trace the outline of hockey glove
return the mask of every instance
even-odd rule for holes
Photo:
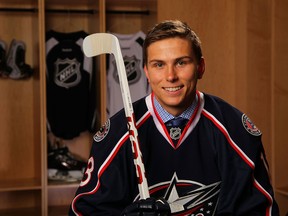
[[[127,207],[126,208],[122,213],[121,216],[169,216],[171,212],[170,209],[168,202],[164,199],[146,198],[148,199],[143,199],[136,201]]]

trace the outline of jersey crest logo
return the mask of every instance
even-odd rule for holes
[[[242,117],[242,122],[245,129],[251,134],[255,136],[260,136],[262,133],[261,132],[252,121],[253,120],[250,120],[248,116],[245,114],[243,114]]]
[[[187,215],[194,216],[215,215],[216,210],[217,206],[220,189],[221,182],[216,182],[209,185],[205,185],[198,182],[187,180],[179,180],[175,172],[171,180],[167,182],[163,182],[150,187],[149,188],[150,194],[154,197],[164,197],[171,205],[171,211],[172,215]]]
[[[181,134],[181,128],[177,127],[172,127],[170,130],[170,135],[171,139],[176,140],[178,140],[180,138]]]
[[[72,59],[65,58],[67,59],[57,59],[57,61],[55,63],[55,67],[54,80],[55,84],[61,87],[68,88],[78,85],[81,80],[80,65],[80,64],[75,58],[71,60]]]
[[[127,75],[128,83],[129,85],[134,83],[138,82],[141,76],[142,72],[140,66],[140,60],[135,57],[137,56],[134,55],[130,57],[128,56],[124,56],[123,58]],[[114,78],[117,83],[119,83],[119,79],[118,74],[116,68],[116,64],[114,59],[113,64],[115,69],[113,75]]]
[[[106,137],[109,132],[110,128],[110,119],[109,119],[104,123],[103,127],[102,125],[98,132],[96,132],[96,133],[93,137],[93,138],[96,142],[100,142],[101,141]]]

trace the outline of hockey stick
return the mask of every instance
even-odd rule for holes
[[[122,55],[119,43],[117,37],[111,34],[107,33],[96,33],[88,36],[84,39],[83,44],[83,49],[84,53],[87,57],[91,57],[106,53],[114,55],[116,63],[119,79],[122,96],[125,112],[128,123],[129,136],[131,143],[134,156],[134,162],[138,179],[138,186],[141,199],[145,199],[150,197],[149,192],[147,181],[145,174],[145,170],[144,165],[142,161],[142,154],[140,150],[139,143],[138,135],[131,98],[126,72]]]

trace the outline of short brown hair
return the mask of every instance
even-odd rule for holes
[[[194,31],[185,23],[181,21],[177,20],[166,20],[156,25],[150,30],[148,32],[144,41],[143,46],[143,60],[144,64],[147,64],[147,50],[149,46],[153,43],[164,39],[176,37],[185,38],[191,42],[192,46],[192,50],[194,53],[198,62],[200,62],[200,60],[202,56],[201,41],[200,40]]]

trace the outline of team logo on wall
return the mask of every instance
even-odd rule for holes
[[[218,200],[221,182],[217,182],[206,185],[194,181],[179,179],[175,173],[170,181],[160,183],[149,187],[149,193],[154,197],[162,197],[170,203],[172,203],[171,207],[171,211],[172,215],[179,215],[202,216],[210,216],[215,215],[215,211],[217,207]],[[135,198],[138,199],[139,195]]]
[[[108,133],[110,129],[110,119],[108,119],[104,124],[94,136],[93,138],[96,142],[100,142],[101,141],[105,138]]]
[[[261,132],[256,126],[249,118],[246,114],[243,114],[242,117],[242,122],[245,129],[251,134],[255,136],[260,136],[262,133]]]
[[[140,64],[140,60],[135,57],[137,56],[134,55],[130,57],[126,56],[123,57],[123,58],[127,75],[128,83],[129,85],[135,83],[140,79],[142,71],[141,70]],[[115,60],[113,60],[113,64],[115,69],[113,75],[114,79],[119,83],[119,79],[116,65]]]
[[[57,59],[57,61],[55,63],[55,67],[54,80],[55,84],[61,87],[68,88],[78,85],[79,82],[81,81],[80,64],[75,58],[71,60],[72,59],[65,58],[67,59]]]

